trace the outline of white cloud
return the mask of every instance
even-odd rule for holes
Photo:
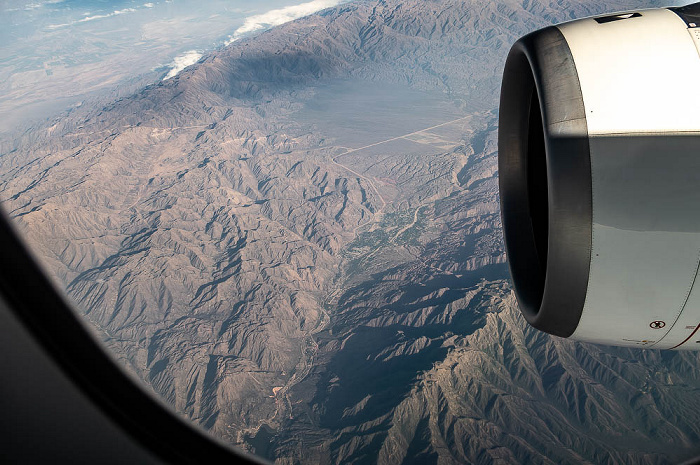
[[[128,8],[120,10],[116,10],[110,13],[104,14],[102,15],[88,16],[77,21],[79,23],[110,17],[120,15],[127,13],[135,12],[137,10],[133,8]]]
[[[174,58],[173,62],[168,66],[171,68],[167,75],[165,76],[163,80],[166,80],[174,77],[187,67],[194,64],[202,57],[202,53],[195,50],[190,50]]]
[[[106,18],[122,15],[124,14],[136,12],[138,8],[127,8],[119,10],[115,10],[109,13],[101,14],[90,16],[88,15],[78,20],[73,21],[69,23],[60,24],[56,24],[47,26],[48,29],[56,29],[96,20]],[[147,3],[143,5],[145,8],[149,8],[153,7],[153,4]],[[58,3],[58,0],[54,0],[46,3]]]
[[[30,3],[26,5],[24,9],[27,10],[32,10],[40,8],[46,5],[57,4],[57,3],[61,3],[65,0],[45,0],[47,1],[40,2]],[[15,11],[18,9],[13,9],[11,10],[5,10],[8,11]]]
[[[273,10],[246,18],[244,24],[235,31],[224,44],[228,45],[245,35],[253,32],[277,26],[302,17],[310,15],[323,9],[335,6],[343,2],[345,0],[313,0],[309,2]]]
[[[144,7],[147,8],[152,8],[154,7],[154,3],[149,3],[151,2],[143,4]]]

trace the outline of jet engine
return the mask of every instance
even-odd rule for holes
[[[577,340],[620,346],[700,350],[700,51],[700,2],[683,7],[636,11],[584,19],[542,29],[520,39],[513,46],[507,58],[502,84],[499,129],[499,186],[506,250],[515,293],[524,318],[533,326],[548,333]]]

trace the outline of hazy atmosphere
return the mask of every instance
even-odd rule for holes
[[[502,69],[508,49],[522,34],[575,18],[641,7],[633,0],[406,0],[313,1],[304,3],[236,1],[66,2],[9,2],[0,4],[4,26],[0,33],[0,201],[25,240],[121,365],[180,414],[225,442],[280,464],[403,463],[478,464],[669,464],[700,454],[700,358],[697,353],[631,350],[580,343],[543,334],[528,326],[520,315],[509,283],[499,210],[497,157],[498,105]]]
[[[204,54],[241,37],[342,2],[342,0],[317,0],[295,3],[290,0],[268,0],[263,2],[248,0],[164,0],[151,2],[100,0],[7,0],[0,4],[0,134],[16,128],[20,124],[50,116],[72,106],[80,105],[84,100],[111,92],[116,96],[136,89],[160,78],[171,77],[185,67],[197,61]]]

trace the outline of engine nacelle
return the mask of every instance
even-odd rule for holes
[[[700,40],[700,2],[686,7],[637,11],[574,21],[528,34],[513,45],[505,65],[500,106],[499,151],[500,196],[506,248],[514,289],[522,312],[529,323],[545,332],[578,340],[621,346],[700,350]]]

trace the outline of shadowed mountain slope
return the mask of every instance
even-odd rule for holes
[[[3,204],[41,260],[124,365],[183,414],[222,439],[282,463],[667,463],[700,452],[697,397],[700,387],[698,354],[610,349],[556,339],[530,329],[519,316],[507,280],[498,207],[496,127],[500,74],[509,46],[524,33],[552,23],[593,14],[638,7],[638,2],[393,1],[360,1],[333,8],[217,50],[177,76],[99,108],[79,108],[0,146],[0,187]]]

